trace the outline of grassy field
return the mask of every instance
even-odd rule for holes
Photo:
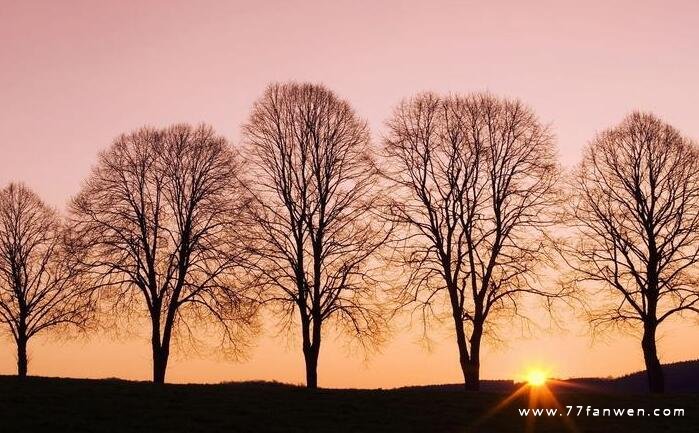
[[[670,395],[658,397],[646,395],[619,395],[567,392],[556,395],[562,405],[589,405],[596,408],[684,408],[684,417],[621,417],[561,416],[533,418],[520,416],[518,409],[526,408],[529,396],[524,392],[499,411],[491,412],[508,395],[501,393],[467,393],[451,388],[434,389],[422,388],[386,390],[321,390],[313,392],[297,387],[268,383],[240,383],[216,385],[176,385],[154,386],[148,383],[110,380],[84,380],[41,378],[31,378],[21,381],[13,377],[0,377],[0,432],[169,432],[402,432],[486,432],[490,433],[530,431],[541,432],[696,432],[699,428],[699,395]]]

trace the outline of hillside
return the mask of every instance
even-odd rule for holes
[[[518,409],[526,408],[529,396],[524,392],[496,413],[492,409],[508,396],[503,392],[466,393],[456,389],[433,387],[386,390],[356,390],[326,389],[313,392],[294,386],[271,383],[237,383],[214,385],[170,385],[156,386],[149,383],[112,380],[88,380],[30,377],[23,381],[8,376],[0,377],[0,432],[149,432],[186,433],[205,432],[363,432],[405,433],[416,432],[462,433],[466,432],[511,433],[525,430],[525,426],[534,423],[536,432],[559,432],[574,424],[577,432],[604,432],[618,429],[642,432],[694,432],[699,421],[699,395],[670,395],[662,396],[567,392],[557,396],[562,405],[588,405],[598,408],[681,408],[686,411],[683,417],[615,417],[597,418],[588,416],[527,418],[519,415]]]

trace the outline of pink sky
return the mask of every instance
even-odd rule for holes
[[[469,2],[280,1],[276,2],[150,1],[0,1],[0,185],[12,180],[23,180],[50,203],[60,208],[77,189],[100,151],[117,135],[143,125],[165,125],[175,122],[208,122],[236,143],[251,104],[270,81],[294,79],[323,82],[352,103],[358,112],[369,120],[378,141],[385,117],[400,99],[422,90],[465,92],[483,90],[520,98],[532,106],[556,133],[563,163],[576,164],[583,144],[598,131],[619,121],[630,109],[652,110],[692,138],[699,138],[696,103],[699,99],[699,3],[693,1],[505,2]],[[511,377],[533,362],[549,365],[561,376],[617,374],[642,367],[640,349],[632,337],[616,336],[592,346],[584,325],[571,319],[567,332],[550,335],[543,331],[524,340],[517,338],[487,350],[483,362],[483,377]],[[431,353],[414,343],[416,331],[404,332],[367,363],[358,355],[346,359],[347,351],[333,341],[321,353],[320,380],[321,386],[386,386],[460,380],[454,345],[447,330],[434,333],[438,344]],[[150,367],[146,341],[104,341],[52,344],[43,339],[31,345],[30,373],[53,375],[148,378]],[[213,381],[255,378],[302,382],[301,354],[291,342],[263,335],[249,361],[238,365],[215,357],[175,358],[168,376],[171,381]],[[668,361],[698,357],[696,320],[669,324],[661,341],[662,359]],[[15,367],[12,347],[3,343],[0,347],[0,374],[11,373]]]

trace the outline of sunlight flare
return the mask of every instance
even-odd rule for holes
[[[532,369],[526,373],[526,380],[529,385],[533,387],[539,387],[544,385],[547,381],[547,373],[540,369]]]

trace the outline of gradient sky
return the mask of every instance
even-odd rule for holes
[[[556,133],[562,161],[569,167],[578,161],[582,146],[598,131],[617,122],[631,109],[652,110],[692,138],[699,138],[699,46],[699,2],[638,1],[550,2],[292,1],[22,1],[0,0],[0,185],[15,179],[25,182],[51,204],[62,209],[102,150],[119,134],[147,124],[159,126],[177,122],[208,122],[235,144],[251,105],[270,81],[295,79],[324,83],[346,98],[370,123],[378,141],[385,118],[400,99],[422,90],[465,92],[483,90],[524,99]],[[583,322],[565,319],[565,330],[548,331],[546,319],[538,320],[542,328],[527,335],[515,328],[505,342],[487,345],[482,362],[482,378],[515,378],[531,365],[541,365],[557,376],[614,375],[642,368],[641,348],[634,336],[614,334],[593,342]],[[460,381],[456,350],[448,329],[434,331],[431,352],[418,342],[419,326],[396,331],[397,335],[380,353],[366,360],[331,338],[325,339],[319,368],[320,386],[380,387]],[[89,340],[54,343],[42,337],[30,342],[30,374],[148,379],[151,371],[148,342],[138,338],[112,340],[97,336]],[[276,336],[270,327],[246,362],[235,363],[201,353],[174,357],[167,372],[169,382],[188,382],[261,379],[303,382],[303,364],[297,342]],[[668,362],[699,357],[697,320],[691,318],[662,325],[660,341],[661,359]],[[0,374],[13,374],[15,367],[14,349],[8,340],[0,340]]]

